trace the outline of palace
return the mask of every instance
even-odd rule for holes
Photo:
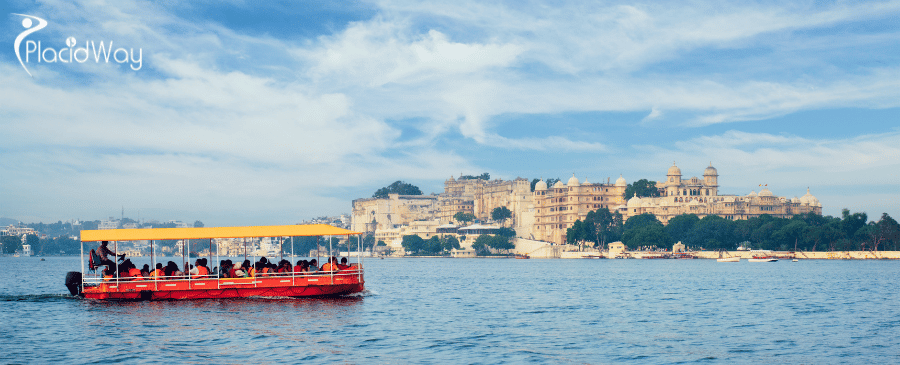
[[[573,225],[576,220],[583,220],[589,212],[603,208],[608,208],[613,211],[619,206],[625,203],[624,199],[627,182],[621,175],[614,184],[590,183],[586,180],[582,184],[574,175],[569,179],[567,185],[558,180],[552,187],[548,188],[546,183],[542,180],[537,183],[533,194],[534,208],[534,222],[532,231],[533,239],[560,244],[566,243],[566,230]]]
[[[710,215],[717,215],[730,220],[754,218],[764,214],[785,218],[810,212],[821,215],[822,207],[816,198],[809,193],[799,198],[778,197],[765,187],[758,193],[754,192],[744,196],[719,194],[718,171],[711,165],[704,170],[702,179],[697,177],[684,179],[680,169],[673,164],[667,171],[666,178],[655,185],[659,196],[624,198],[628,183],[621,175],[614,183],[597,183],[581,182],[573,175],[565,185],[560,180],[549,188],[544,180],[537,181],[532,192],[528,179],[520,178],[511,181],[474,179],[447,179],[442,194],[413,196],[392,194],[385,198],[358,199],[353,201],[351,231],[370,232],[391,246],[398,247],[403,235],[414,234],[427,238],[438,233],[442,227],[465,228],[452,225],[456,212],[472,213],[479,221],[490,221],[493,209],[506,206],[512,213],[512,218],[505,222],[495,222],[515,229],[518,237],[558,244],[566,244],[566,231],[578,220],[584,220],[589,212],[604,208],[620,213],[624,220],[645,213],[652,213],[664,224],[674,217],[683,214],[694,214],[701,218]]]
[[[710,215],[716,215],[732,220],[753,218],[765,214],[781,218],[789,218],[795,215],[811,212],[822,215],[822,207],[818,200],[807,190],[807,194],[799,198],[777,197],[765,186],[758,194],[753,190],[747,196],[729,195],[720,195],[718,191],[718,172],[711,164],[705,169],[702,180],[696,177],[682,179],[681,170],[673,164],[668,170],[665,180],[656,184],[660,197],[634,197],[628,200],[627,205],[616,207],[626,220],[632,216],[648,213],[653,213],[664,225],[673,217],[683,214],[694,214],[701,218]]]

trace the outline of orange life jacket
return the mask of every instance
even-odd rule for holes
[[[162,269],[155,269],[150,273],[150,277],[158,280],[160,276],[164,276],[163,271]]]
[[[135,268],[132,268],[128,270],[128,276],[135,278],[133,279],[131,280],[143,280],[143,277],[139,269]]]
[[[208,274],[208,270],[203,266],[197,266],[198,272],[198,274],[193,276],[192,275],[192,279],[205,278]]]
[[[337,271],[337,266],[329,262],[322,266],[321,272],[322,271]]]

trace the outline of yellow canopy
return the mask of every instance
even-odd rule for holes
[[[232,227],[169,228],[137,229],[87,230],[81,230],[81,241],[85,242],[96,241],[118,241],[151,240],[205,239],[214,238],[240,238],[263,237],[308,236],[343,235],[351,235],[360,233],[324,224],[307,225],[261,226]]]

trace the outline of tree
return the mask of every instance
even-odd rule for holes
[[[417,235],[403,235],[401,244],[404,249],[415,254],[422,250],[424,247],[425,242],[422,238]]]
[[[696,225],[701,219],[695,214],[683,214],[678,216],[671,218],[665,228],[666,231],[670,236],[674,242],[684,242],[691,245],[694,243],[689,241],[690,238]]]
[[[504,221],[512,217],[512,213],[507,207],[503,206],[499,207],[493,209],[491,214],[492,220],[500,222]]]
[[[373,194],[373,198],[386,198],[389,194],[412,195],[424,195],[419,188],[413,185],[401,181],[397,181],[385,187],[379,189]]]
[[[465,223],[469,222],[474,221],[476,217],[472,214],[470,213],[460,212],[457,212],[452,218],[458,222]]]
[[[873,250],[877,251],[879,246],[883,244],[894,244],[900,237],[900,226],[897,221],[890,217],[887,213],[883,213],[881,218],[874,226],[870,233]]]
[[[665,230],[661,222],[652,213],[646,213],[631,217],[625,222],[622,238],[623,243],[631,249],[636,249],[641,246],[649,246],[666,247],[671,239]]]
[[[422,251],[429,253],[439,253],[443,251],[443,247],[441,240],[439,236],[435,235],[424,241]]]
[[[444,251],[450,251],[453,249],[459,249],[461,248],[459,240],[454,236],[450,235],[449,235],[445,237],[444,238],[442,242],[442,247]]]
[[[387,244],[382,240],[378,240],[377,245],[378,246],[387,246]]]
[[[498,250],[507,250],[514,249],[515,247],[508,237],[500,235],[494,235],[485,243],[492,248]]]
[[[194,223],[194,227],[204,227],[204,225],[201,221],[197,220]]]
[[[688,241],[693,245],[698,245],[704,248],[713,250],[722,249],[735,249],[740,241],[734,233],[734,226],[733,222],[716,215],[709,215],[697,221],[689,237]]]
[[[482,174],[477,176],[467,175],[461,175],[458,180],[472,180],[477,179],[486,180],[490,180],[490,174],[486,172]]]
[[[364,237],[363,242],[363,247],[365,248],[369,248],[373,247],[375,243],[375,239],[373,235],[372,234],[368,234]]]
[[[659,197],[660,195],[658,190],[656,187],[656,181],[649,181],[646,179],[641,179],[627,185],[625,193],[625,200],[630,199],[636,195],[640,197]]]
[[[488,249],[492,243],[492,236],[485,234],[481,234],[475,241],[472,245],[472,248],[475,249],[478,255],[486,255],[490,253]]]
[[[789,223],[783,226],[777,231],[775,233],[775,240],[783,242],[780,246],[781,249],[791,248],[796,251],[801,239],[805,239],[808,230],[808,226],[805,221],[797,219],[799,220],[793,220]]]
[[[20,237],[16,236],[0,236],[0,242],[2,245],[3,253],[8,254],[14,254],[18,250],[22,250],[22,241]]]

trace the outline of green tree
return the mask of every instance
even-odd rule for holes
[[[196,227],[204,227],[204,225],[201,221],[197,220],[195,221],[193,226]]]
[[[625,221],[622,239],[623,243],[631,249],[636,249],[642,246],[651,246],[664,247],[668,246],[671,239],[665,230],[661,222],[652,213],[645,213],[640,215],[634,216]]]
[[[512,217],[512,213],[506,206],[499,207],[492,209],[491,216],[494,221],[502,222]]]
[[[8,254],[14,254],[18,250],[23,250],[22,242],[21,238],[17,236],[0,236],[0,242],[2,245],[3,253]]]
[[[700,220],[698,216],[694,214],[681,214],[670,219],[668,223],[665,227],[666,231],[674,242],[682,242],[689,246],[693,246],[697,243],[690,241],[690,239],[695,227]]]
[[[473,214],[469,213],[461,212],[457,212],[453,217],[454,220],[461,223],[466,224],[469,222],[474,221],[476,217]]]
[[[492,243],[492,236],[485,234],[481,234],[475,241],[472,245],[472,249],[476,250],[477,254],[482,256],[490,254],[489,248]]]
[[[454,236],[450,235],[449,235],[445,237],[444,238],[442,242],[442,247],[444,251],[450,251],[453,249],[459,249],[461,248],[459,240]]]
[[[486,172],[482,174],[477,176],[467,175],[461,175],[458,180],[472,180],[476,179],[487,180],[485,181],[490,180],[490,174]]]
[[[739,241],[736,234],[734,234],[734,226],[733,222],[716,215],[710,215],[698,220],[693,229],[688,240],[693,245],[698,245],[706,249],[716,250],[719,249],[735,249]]]
[[[900,226],[897,221],[890,217],[887,213],[883,213],[881,219],[875,224],[875,228],[871,235],[872,239],[873,248],[876,252],[880,245],[884,244],[886,248],[891,248],[896,250],[896,246],[900,238]]]
[[[658,190],[656,187],[656,181],[649,181],[646,179],[641,179],[627,185],[625,193],[625,200],[630,199],[636,195],[640,197],[659,197],[660,195]]]
[[[496,250],[507,250],[514,249],[515,247],[508,237],[500,235],[495,235],[490,238],[486,244],[490,247]]]
[[[635,227],[624,232],[622,240],[625,245],[631,249],[636,249],[642,246],[666,247],[670,244],[671,239],[664,229],[662,225],[651,225]]]
[[[804,220],[796,219],[798,220],[793,220],[789,223],[782,226],[779,230],[774,233],[774,240],[781,242],[780,247],[782,249],[790,249],[797,251],[798,246],[802,248],[801,240],[804,240],[807,234],[809,227]]]
[[[424,195],[419,188],[413,185],[401,181],[397,181],[385,187],[379,189],[373,194],[373,198],[386,198],[389,194],[412,195]]]
[[[441,240],[439,236],[435,235],[424,241],[422,251],[433,254],[439,253],[443,251],[443,247]]]
[[[422,238],[417,235],[403,235],[401,245],[406,251],[411,252],[415,254],[419,253],[424,247],[425,242]]]

